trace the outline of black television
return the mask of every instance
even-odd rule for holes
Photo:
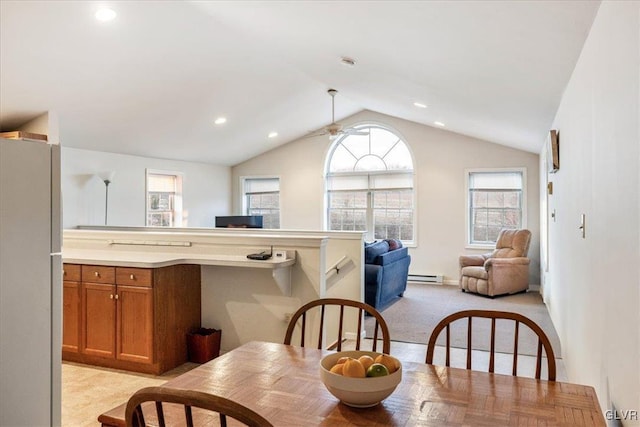
[[[215,228],[263,228],[263,216],[259,215],[255,215],[251,216],[215,216]]]

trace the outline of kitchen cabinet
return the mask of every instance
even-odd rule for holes
[[[200,267],[196,265],[177,265],[153,269],[113,266],[81,265],[79,330],[80,334],[79,351],[75,352],[63,347],[63,359],[78,362],[129,370],[158,374],[187,362],[186,334],[200,326]]]
[[[80,343],[80,324],[81,308],[80,301],[81,297],[80,290],[81,270],[80,265],[74,264],[65,264],[63,270],[63,330],[62,345],[63,351],[70,352],[78,352]]]

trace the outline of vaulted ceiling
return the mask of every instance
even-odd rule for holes
[[[537,153],[542,145],[599,6],[597,1],[161,1],[94,2],[88,1],[0,1],[0,128],[7,131],[48,110],[58,115],[61,141],[64,146],[155,157],[233,165],[327,125],[331,122],[331,101],[326,89],[337,88],[336,117],[338,121],[361,110],[370,110],[432,126],[441,121],[448,130]],[[99,22],[94,16],[98,6],[107,4],[118,14],[111,22]],[[343,56],[355,60],[355,66],[344,65]],[[219,116],[228,120],[222,125],[213,124]],[[427,108],[414,107],[414,102],[425,104]],[[267,138],[274,130],[279,136]]]

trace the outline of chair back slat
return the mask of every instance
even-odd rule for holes
[[[468,318],[467,340],[467,369],[471,369],[472,367],[472,317]]]
[[[185,410],[185,419],[187,427],[194,427],[193,418],[192,413],[191,406],[187,405],[186,404],[184,408]]]
[[[305,330],[306,326],[306,313],[303,313],[302,318],[302,330]],[[305,336],[305,334],[301,334],[300,344],[301,348],[305,346],[304,342]]]
[[[342,339],[343,335],[344,335],[343,331],[344,317],[344,306],[340,306],[340,312],[339,321],[338,332],[337,347],[337,351],[341,351]],[[320,345],[319,350],[321,347]]]
[[[176,422],[173,417],[166,417],[171,409],[163,407],[162,402],[167,403],[183,405],[186,425],[190,427],[194,426],[192,407],[200,408],[220,414],[220,424],[226,427],[226,415],[250,427],[274,427],[269,421],[251,409],[236,402],[223,397],[193,390],[176,389],[162,386],[160,387],[147,387],[139,390],[130,397],[126,405],[125,414],[125,422],[127,427],[146,427],[142,408],[142,404],[146,402],[155,402],[156,414],[160,426],[166,425],[166,419],[172,424]],[[180,416],[179,412],[174,416]]]
[[[325,310],[325,305],[321,305],[321,311],[320,328],[318,338],[318,344],[317,348],[320,349],[322,348],[323,336],[324,332],[323,328],[324,324]]]
[[[450,325],[446,325],[446,366],[449,367],[450,365]]]
[[[496,323],[496,319],[492,317],[491,322],[491,333],[490,352],[489,371],[490,373],[494,373],[495,361],[495,337]]]
[[[163,409],[162,402],[158,401],[159,402],[155,402],[156,411],[158,420],[159,427],[165,427],[166,425],[164,417],[164,413]]]
[[[512,375],[515,376],[517,375],[518,352],[519,330],[519,326],[520,322],[516,320],[515,324],[514,337],[513,363],[512,361],[513,368],[512,371]]]
[[[480,310],[464,310],[447,316],[439,322],[433,330],[429,339],[427,350],[426,363],[432,364],[437,339],[443,329],[446,329],[446,366],[450,366],[450,324],[458,319],[468,318],[467,329],[467,369],[471,369],[472,335],[472,318],[486,318],[492,320],[489,371],[493,372],[495,365],[494,357],[495,349],[496,319],[507,319],[515,322],[514,339],[514,350],[512,375],[517,376],[517,363],[519,332],[519,324],[525,324],[538,338],[535,379],[540,379],[542,369],[543,347],[547,363],[547,370],[548,380],[555,381],[556,375],[556,364],[554,352],[548,337],[540,326],[527,317],[517,313],[502,311]]]
[[[362,320],[364,316],[362,315],[364,314],[362,309],[358,309],[358,320],[356,338],[356,350],[360,350],[361,335],[362,327]]]
[[[377,317],[375,321],[374,332],[373,343],[372,347],[372,351],[377,351],[377,345],[379,333],[379,324],[377,319]]]
[[[326,339],[329,344],[327,348],[341,350],[345,327],[347,327],[345,320],[345,308],[350,307],[357,309],[358,319],[352,324],[352,328],[357,322],[356,340],[356,344],[355,348],[359,350],[363,339],[362,332],[362,318],[365,313],[371,315],[375,320],[375,326],[373,334],[372,350],[377,352],[377,342],[379,337],[382,341],[382,353],[390,354],[390,336],[387,324],[383,317],[373,306],[359,301],[336,298],[323,298],[306,303],[293,314],[287,328],[285,335],[284,344],[290,345],[293,337],[294,331],[299,331],[301,338],[307,334],[306,314],[316,307],[320,307],[320,314],[318,342],[318,349],[322,349],[322,343]],[[325,306],[335,306],[339,307],[338,329],[338,336],[335,342],[324,336],[325,310]],[[304,348],[304,338],[300,339],[301,345]],[[302,316],[302,323],[300,326],[298,321]]]

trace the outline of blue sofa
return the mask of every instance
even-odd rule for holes
[[[378,311],[382,311],[400,298],[406,290],[408,273],[411,258],[406,247],[403,247],[400,241],[392,239],[365,244],[365,302],[375,307]]]

